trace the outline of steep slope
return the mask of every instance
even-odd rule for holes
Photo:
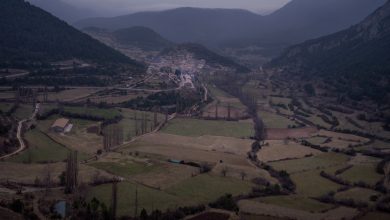
[[[173,43],[167,40],[157,33],[151,29],[144,27],[133,27],[119,30],[112,32],[103,29],[91,27],[83,29],[84,32],[98,39],[102,39],[103,42],[105,38],[106,39],[114,44],[119,45],[122,47],[133,47],[148,51],[159,51],[173,45]]]
[[[386,92],[390,92],[389,82],[390,78],[390,2],[387,3],[365,19],[364,21],[343,31],[324,37],[306,42],[302,44],[291,47],[281,56],[271,62],[268,66],[281,68],[290,75],[294,75],[298,77],[304,77],[305,79],[318,78],[325,79],[335,84],[345,84],[339,89],[343,88],[347,90],[351,96],[358,99],[365,95],[378,100],[385,98]]]
[[[260,40],[273,42],[278,41],[291,44],[292,43],[296,43],[334,33],[350,27],[350,26],[358,23],[375,10],[384,4],[386,0],[293,0],[282,8],[268,16],[264,17],[263,22],[265,31],[260,31],[261,33]]]
[[[102,63],[127,63],[136,66],[141,65],[118,52],[93,39],[87,35],[82,33],[48,13],[22,0],[2,0],[0,3],[0,62],[3,64],[13,65],[37,62],[46,62],[77,58],[91,62]]]
[[[226,67],[234,70],[239,73],[248,73],[250,70],[244,66],[241,65],[225,57],[211,51],[205,47],[199,44],[191,43],[186,43],[184,44],[180,44],[164,50],[160,54],[161,57],[167,56],[172,57],[176,57],[180,58],[189,55],[193,56],[196,60],[205,60],[206,64],[210,66]]]
[[[26,0],[35,6],[39,7],[44,10],[65,21],[69,23],[72,23],[78,20],[84,19],[90,17],[98,16],[98,14],[97,13],[87,9],[82,9],[74,7],[61,0]]]

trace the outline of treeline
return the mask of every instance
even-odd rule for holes
[[[138,97],[127,102],[123,104],[123,107],[141,110],[150,111],[157,106],[161,107],[163,109],[168,113],[181,112],[193,106],[202,100],[201,94],[183,91],[167,91],[165,92],[160,92],[152,94],[146,97]]]

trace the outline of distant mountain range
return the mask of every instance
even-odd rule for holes
[[[67,22],[71,24],[72,23],[77,21],[83,19],[90,17],[95,17],[99,14],[95,12],[87,9],[80,9],[68,4],[65,2],[61,0],[27,0],[27,1],[36,6],[41,8],[46,11]]]
[[[285,74],[306,80],[315,79],[322,79],[328,81],[333,85],[337,85],[341,95],[347,92],[350,97],[358,100],[366,96],[376,100],[382,100],[386,98],[386,94],[390,92],[390,5],[389,1],[360,23],[340,32],[328,36],[313,40],[291,47],[278,58],[273,61],[267,66],[281,68]]]
[[[134,27],[123,29],[121,29],[111,32],[107,30],[93,27],[89,27],[82,30],[86,33],[98,39],[106,39],[113,43],[122,47],[133,47],[148,51],[160,51],[164,49],[173,45],[173,43],[167,40],[160,35],[154,31],[148,28],[144,27]]]
[[[144,12],[110,18],[91,18],[79,21],[75,23],[76,27],[83,28],[93,26],[113,30],[121,29],[136,26],[144,26],[153,29],[167,39],[176,43],[189,42],[194,42],[203,44],[214,47],[221,46],[239,46],[253,44],[261,45],[265,46],[270,45],[287,45],[296,43],[316,37],[336,32],[348,27],[359,22],[377,8],[383,4],[386,0],[293,0],[278,11],[266,16],[263,16],[243,10],[229,9],[216,9],[182,8],[158,12]]]
[[[125,63],[139,67],[141,65],[115,50],[106,46],[98,41],[70,26],[57,18],[37,7],[31,5],[23,0],[1,0],[0,3],[0,65],[14,65],[38,62],[47,62],[70,59],[76,58],[97,63]]]

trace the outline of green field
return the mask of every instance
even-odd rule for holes
[[[311,212],[319,212],[327,210],[333,207],[333,205],[329,204],[322,203],[316,200],[300,196],[292,195],[288,196],[277,196],[263,197],[255,200],[257,201],[269,204],[276,205],[289,208],[301,210]]]
[[[227,193],[234,195],[244,194],[250,192],[254,185],[249,182],[227,177],[214,176],[207,174],[203,174],[183,181],[167,189],[166,191],[171,194],[177,196],[183,200],[187,203],[205,203],[213,201]]]
[[[192,119],[176,118],[176,119],[169,121],[167,125],[162,129],[162,132],[170,134],[180,135],[185,136],[197,137],[205,135],[219,136],[223,136],[241,138],[247,138],[253,135],[253,124],[245,122],[223,121],[201,120],[196,119]]]
[[[287,118],[276,114],[277,113],[272,113],[264,111],[259,111],[258,113],[259,117],[263,120],[264,123],[267,128],[288,128],[289,125],[295,125],[297,124],[293,121]]]
[[[154,113],[152,112],[147,112],[137,111],[129,109],[121,109],[123,117],[123,118],[119,123],[123,128],[124,141],[128,141],[135,136],[135,117],[137,114],[138,125],[140,129],[141,124],[141,120],[144,114],[146,114],[147,118],[147,131],[151,130],[153,128],[154,130]],[[164,121],[165,119],[165,115],[158,113],[157,116],[157,122],[160,123]]]
[[[13,105],[14,104],[8,103],[0,103],[0,112],[3,112],[4,113],[10,110]]]
[[[212,85],[208,85],[207,87],[209,91],[213,97],[220,97],[233,98],[232,96],[221,90],[215,86]]]
[[[144,207],[149,213],[153,210],[158,209],[160,210],[173,209],[178,206],[184,205],[179,198],[166,192],[146,187],[142,185],[136,185],[132,183],[127,182],[123,182],[118,184],[118,208],[117,212],[119,216],[128,215],[134,216],[135,204],[135,198],[136,186],[138,190],[138,208],[139,206],[138,214]],[[112,189],[112,184],[107,184],[91,188],[88,193],[88,199],[95,197],[106,204],[109,207],[111,203]]]
[[[360,220],[386,220],[390,219],[390,215],[389,213],[379,212],[370,212],[365,215],[357,219]]]
[[[351,199],[358,202],[362,202],[369,203],[374,204],[372,203],[374,202],[370,201],[370,197],[374,195],[379,195],[381,194],[371,189],[359,188],[353,188],[346,191],[341,192],[336,194],[335,197],[337,199]]]
[[[25,140],[29,143],[29,148],[23,152],[19,154],[14,157],[10,158],[10,161],[15,162],[33,162],[31,163],[40,162],[56,162],[66,160],[69,150],[63,146],[53,141],[40,131],[37,129],[33,130],[29,131],[25,134]]]
[[[199,203],[207,203],[215,200],[226,193],[231,193],[235,195],[251,191],[252,183],[240,181],[235,179],[211,176],[207,174],[205,174],[183,181],[178,184],[171,187],[164,191],[150,188],[142,185],[138,185],[138,199],[139,207],[138,214],[143,207],[149,212],[156,209],[163,210],[176,208],[180,206],[186,206],[195,205]],[[123,182],[118,184],[118,215],[134,215],[134,210],[136,185],[133,183]],[[112,186],[111,184],[107,184],[91,188],[88,193],[88,198],[91,199],[95,197],[109,206],[111,204]]]
[[[312,138],[308,138],[304,139],[306,140],[310,143],[316,145],[320,145],[324,143],[328,138],[322,137],[310,137]]]
[[[342,185],[339,185],[331,181],[320,176],[320,171],[307,171],[309,172],[304,172],[291,175],[291,177],[293,181],[296,185],[296,192],[300,195],[314,197],[323,195],[331,191],[336,191]]]
[[[99,117],[102,117],[108,120],[116,117],[121,115],[120,111],[117,111],[119,110],[113,108],[107,109],[100,108],[86,107],[77,107],[65,106],[64,108],[64,112],[67,113],[77,114],[84,115],[84,114],[87,115]]]
[[[287,106],[287,105],[291,103],[292,99],[291,98],[279,97],[271,97],[270,100],[273,104],[283,104]]]
[[[13,116],[17,118],[19,120],[25,119],[31,117],[32,114],[34,109],[32,105],[26,105],[22,104],[20,105],[19,105],[15,112],[14,111]]]
[[[88,164],[98,169],[104,170],[108,172],[109,173],[123,177],[128,178],[133,175],[149,172],[154,170],[158,167],[154,165],[149,165],[135,162],[126,160],[120,162],[99,162]]]
[[[315,124],[316,125],[318,125],[326,128],[330,128],[331,126],[331,125],[327,123],[321,118],[316,115],[312,115],[308,118],[306,119],[308,120]]]
[[[321,170],[326,169],[332,167],[336,167],[343,166],[347,161],[349,157],[343,154],[331,153],[324,153],[317,156],[309,157],[298,159],[282,161],[274,162],[270,163],[271,166],[278,170],[284,170],[289,173],[293,173],[302,171],[317,170]]]
[[[371,185],[375,185],[378,181],[380,181],[383,176],[377,173],[376,170],[376,165],[374,164],[369,164],[365,165],[356,165],[354,166],[350,169],[340,175],[340,177],[347,180],[355,183],[361,181]]]

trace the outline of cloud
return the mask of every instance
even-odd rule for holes
[[[97,11],[103,14],[107,14],[111,15],[118,14],[124,14],[132,12],[171,9],[173,8],[184,7],[219,8],[238,8],[260,13],[265,13],[276,10],[291,0],[62,0],[68,3],[81,8],[89,8]]]

